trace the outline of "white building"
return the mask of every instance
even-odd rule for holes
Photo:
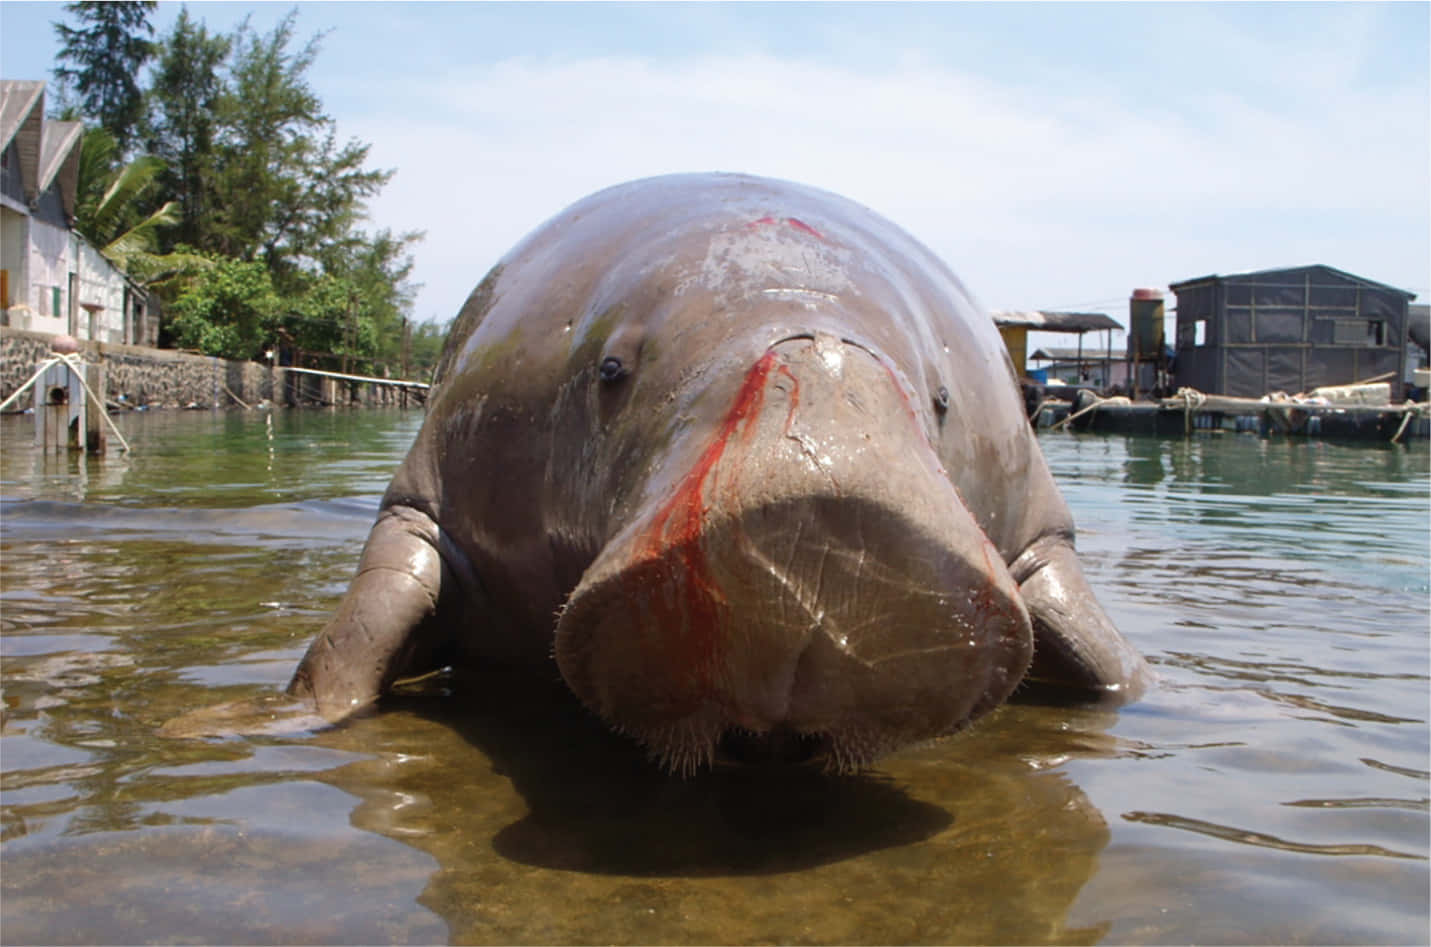
[[[0,80],[0,325],[105,342],[154,345],[159,323],[146,294],[73,230],[83,123],[51,121],[45,118],[45,83],[37,81]]]

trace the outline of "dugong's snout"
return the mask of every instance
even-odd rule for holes
[[[612,725],[642,741],[670,768],[687,772],[711,761],[724,736],[822,752],[831,768],[852,770],[899,746],[952,732],[1006,699],[1030,664],[1033,642],[1030,619],[1011,575],[943,472],[900,375],[870,350],[816,333],[775,344],[750,368],[723,417],[691,447],[590,566],[561,613],[554,649],[560,670],[573,692]]]

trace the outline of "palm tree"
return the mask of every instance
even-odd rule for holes
[[[78,178],[75,229],[98,249],[100,253],[120,270],[143,285],[152,285],[208,265],[208,261],[198,254],[179,252],[159,254],[158,229],[176,224],[181,217],[178,202],[169,200],[143,218],[142,201],[165,166],[163,159],[149,155],[139,156],[119,168],[114,166],[117,145],[112,135],[101,127],[88,129],[82,142]]]

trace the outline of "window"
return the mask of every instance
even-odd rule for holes
[[[1380,347],[1385,345],[1386,334],[1384,320],[1360,320],[1342,319],[1335,322],[1334,327],[1333,342],[1338,345],[1364,347]]]
[[[1194,324],[1194,347],[1202,347],[1206,345],[1206,332],[1207,320],[1197,320]]]

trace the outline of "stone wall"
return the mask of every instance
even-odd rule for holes
[[[389,386],[347,382],[272,368],[252,362],[229,361],[180,351],[80,340],[80,351],[85,360],[105,365],[106,401],[134,407],[238,407],[241,401],[251,406],[263,401],[293,405],[337,405],[394,406],[404,404],[400,390]],[[8,397],[32,376],[40,363],[50,356],[53,335],[0,326],[0,398]],[[8,410],[22,409],[31,405],[28,396]],[[408,395],[407,406],[417,406],[416,397]]]

